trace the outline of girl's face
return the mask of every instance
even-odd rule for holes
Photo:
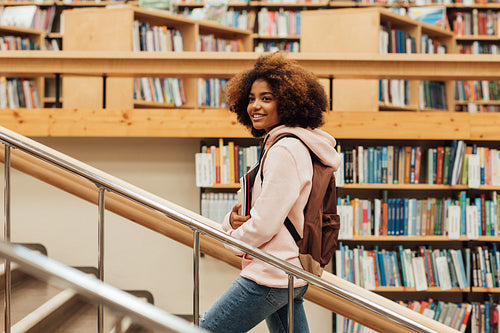
[[[258,78],[252,85],[248,100],[247,111],[251,119],[255,129],[262,129],[268,132],[273,128],[280,124],[280,120],[277,107],[277,102],[267,81]]]

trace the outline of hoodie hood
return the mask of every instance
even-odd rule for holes
[[[290,133],[295,135],[303,140],[314,154],[320,159],[323,164],[331,166],[336,170],[337,170],[341,162],[341,158],[339,154],[335,149],[336,141],[331,135],[319,128],[315,129],[296,127],[289,127],[282,125],[274,128],[267,134],[264,149],[267,150],[280,135]]]

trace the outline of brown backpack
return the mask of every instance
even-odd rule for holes
[[[340,218],[337,212],[337,208],[336,185],[333,167],[324,165],[305,143],[296,135],[289,133],[278,137],[273,143],[274,144],[284,137],[292,137],[301,141],[308,149],[311,156],[313,167],[313,175],[311,192],[307,203],[304,210],[304,224],[303,237],[301,237],[288,217],[284,221],[285,225],[298,245],[299,251],[299,258],[304,270],[321,277],[324,268],[331,260],[336,249],[340,227]],[[263,180],[263,172],[261,172],[261,183]],[[259,164],[263,165],[265,158]]]

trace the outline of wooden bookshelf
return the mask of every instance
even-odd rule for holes
[[[12,26],[0,26],[0,36],[4,37],[9,36],[14,38],[19,37],[23,38],[35,43],[39,47],[40,51],[44,49],[44,45],[45,33],[41,31],[27,28],[16,27]],[[44,95],[45,83],[42,77],[27,75],[23,72],[15,73],[6,76],[11,78],[16,77],[23,79],[32,80],[34,83],[34,87],[36,90],[38,98],[38,104],[43,106],[44,100]],[[12,45],[8,46],[11,50],[14,50],[16,46]],[[6,43],[14,43],[14,41],[12,40],[8,42],[4,41]],[[26,51],[29,52],[34,52],[32,51]],[[21,47],[21,45],[17,46]],[[5,51],[10,52],[12,51]]]
[[[303,52],[317,52],[378,53],[380,48],[380,27],[384,26],[403,31],[415,39],[416,49],[417,54],[422,53],[421,46],[422,35],[426,35],[435,41],[446,46],[447,50],[452,53],[455,51],[455,42],[453,33],[428,24],[418,22],[388,11],[383,8],[372,7],[360,9],[337,9],[318,11],[308,11],[302,12],[302,26],[301,47]],[[368,110],[372,111],[387,110],[415,110],[430,111],[421,107],[419,87],[420,83],[416,81],[410,81],[409,96],[406,104],[379,104],[379,92],[379,81],[372,80],[340,79],[333,80],[333,111],[347,111]],[[454,109],[453,98],[453,81],[446,81],[446,102],[449,111]],[[317,34],[321,30],[329,32],[326,34]],[[361,91],[363,98],[357,96]],[[345,28],[356,26],[350,30]]]
[[[65,27],[65,37],[63,41],[63,49],[71,51],[132,51],[133,38],[132,34],[134,21],[146,22],[153,26],[165,26],[176,29],[181,33],[184,51],[196,51],[200,36],[212,34],[218,38],[223,38],[229,40],[241,40],[244,50],[251,51],[253,46],[252,34],[248,31],[227,27],[208,21],[195,21],[162,11],[150,10],[129,6],[120,8],[90,9],[73,10],[64,12],[66,22]],[[66,76],[63,80],[64,102],[64,107],[95,108],[101,107],[103,102],[103,81],[99,78],[82,78]],[[106,108],[127,109],[137,107],[143,107],[144,103],[134,101],[134,95],[133,80],[128,78],[109,78],[106,83]],[[184,85],[187,102],[183,107],[193,108],[197,106],[197,78],[184,78]],[[170,107],[161,104],[157,107]]]

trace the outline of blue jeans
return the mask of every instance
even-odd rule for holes
[[[251,280],[239,276],[233,283],[210,308],[199,321],[200,327],[211,332],[220,333],[230,333],[247,332],[265,319],[270,332],[273,333],[284,333],[288,332],[288,288],[273,288],[261,285]],[[303,303],[303,297],[307,290],[308,286],[294,288],[294,333],[308,333],[309,329]]]

